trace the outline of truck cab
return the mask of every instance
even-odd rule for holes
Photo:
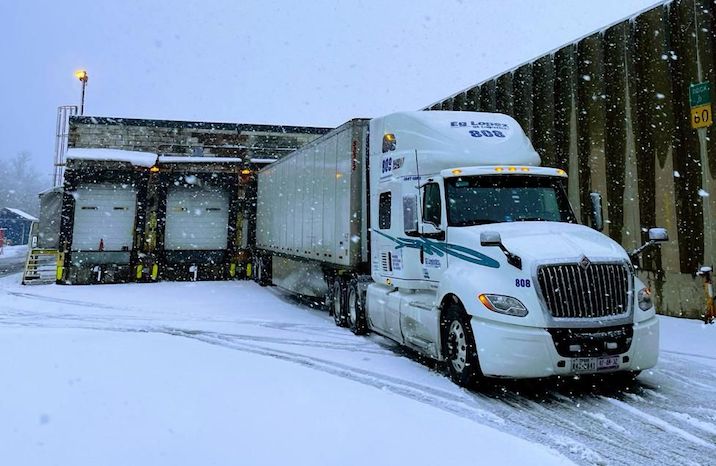
[[[507,115],[471,112],[404,112],[370,121],[370,267],[373,282],[367,287],[365,315],[368,328],[435,359],[445,360],[455,382],[466,386],[479,377],[527,378],[588,373],[636,373],[657,364],[659,327],[649,289],[635,276],[630,255],[617,243],[595,229],[579,224],[567,197],[565,170],[540,166],[540,158],[517,122]],[[664,232],[654,230],[654,240],[666,239]]]

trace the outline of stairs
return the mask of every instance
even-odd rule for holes
[[[58,251],[54,249],[39,249],[35,248],[29,250],[22,282],[23,285],[44,284],[54,283],[57,279],[58,261]]]

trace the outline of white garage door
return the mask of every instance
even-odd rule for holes
[[[99,251],[101,242],[105,251],[127,251],[132,249],[137,194],[135,189],[128,185],[112,184],[81,184],[75,192],[75,207],[72,250]]]
[[[167,195],[165,242],[165,250],[219,250],[227,248],[229,197],[225,190],[195,186],[193,187],[171,187]]]

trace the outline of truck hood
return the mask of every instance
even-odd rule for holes
[[[495,231],[500,233],[504,245],[511,252],[520,256],[524,263],[557,262],[577,262],[584,256],[593,261],[615,261],[628,260],[628,256],[623,248],[609,237],[586,226],[566,223],[535,221],[531,222],[515,222],[484,225],[469,227],[450,227],[448,234],[448,242],[478,249],[494,258],[502,254],[498,248],[487,248],[480,246],[480,234],[485,231]]]

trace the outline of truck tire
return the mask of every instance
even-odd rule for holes
[[[347,298],[346,315],[347,325],[355,335],[363,335],[367,333],[367,329],[365,309],[365,301],[363,296],[361,294],[357,279],[351,279],[348,284],[347,291]]]
[[[345,289],[344,282],[340,277],[336,277],[333,282],[331,299],[333,307],[333,315],[335,324],[340,327],[346,327],[345,298]]]
[[[474,336],[467,315],[461,305],[452,302],[446,308],[441,321],[442,340],[443,352],[450,377],[457,385],[464,387],[473,387],[482,376]]]

